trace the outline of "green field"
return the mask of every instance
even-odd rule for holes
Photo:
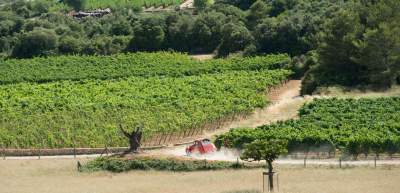
[[[3,146],[11,148],[31,148],[46,147],[50,148],[71,147],[88,147],[125,146],[128,142],[119,134],[118,124],[132,128],[138,125],[144,125],[145,140],[153,136],[189,135],[202,130],[217,127],[218,123],[233,116],[246,114],[267,104],[262,93],[269,87],[279,84],[290,75],[290,71],[274,68],[288,61],[287,56],[275,55],[262,57],[224,60],[212,60],[204,62],[189,59],[187,56],[174,53],[161,53],[147,54],[139,53],[135,54],[103,57],[86,57],[69,56],[44,59],[18,60],[9,60],[4,62],[18,66],[14,69],[2,68],[3,72],[10,70],[7,75],[1,77],[0,96],[0,140]],[[164,58],[176,58],[175,62],[161,59]]]
[[[239,129],[233,130],[226,134],[220,135],[217,140],[218,145],[225,145],[233,147],[243,147],[243,145],[257,139],[283,139],[289,141],[289,151],[307,151],[313,148],[317,149],[328,146],[332,149],[336,148],[340,149],[344,152],[356,157],[360,154],[367,155],[371,153],[375,154],[386,153],[392,154],[400,152],[400,98],[395,97],[393,98],[363,99],[318,99],[302,107],[299,111],[300,119],[281,122],[275,124],[262,126],[256,129]]]
[[[106,8],[113,7],[153,7],[151,6],[158,7],[162,6],[164,7],[176,5],[178,5],[185,1],[183,0],[87,0],[86,3],[85,8],[88,9]]]

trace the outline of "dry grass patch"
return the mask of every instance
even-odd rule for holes
[[[72,193],[155,193],[219,193],[240,190],[261,190],[261,170],[234,170],[187,172],[175,172],[137,171],[114,174],[108,172],[80,173],[76,171],[76,160],[0,160],[0,193]],[[400,188],[400,168],[380,168],[376,169],[359,167],[348,169],[310,168],[303,168],[284,166],[278,166],[280,186],[280,192],[291,193],[396,193]],[[80,160],[84,163],[88,160]]]

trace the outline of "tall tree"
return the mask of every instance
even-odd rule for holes
[[[271,8],[265,2],[261,0],[258,0],[250,7],[248,16],[247,17],[248,25],[250,29],[252,29],[264,18],[268,17],[268,14]]]
[[[223,25],[222,32],[222,38],[221,43],[218,48],[218,55],[221,56],[226,56],[233,52],[242,51],[247,47],[253,44],[254,40],[253,36],[252,35],[248,29],[243,25],[231,23],[230,23]]]

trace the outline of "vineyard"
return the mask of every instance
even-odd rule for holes
[[[278,69],[282,68],[291,60],[288,56],[283,54],[277,55],[270,55],[261,57],[220,59],[201,61],[191,59],[188,55],[184,54],[165,52],[159,52],[157,53],[137,53],[121,54],[110,56],[66,56],[26,59],[10,59],[5,61],[1,61],[0,70],[0,84],[7,84],[25,82],[33,82],[40,83],[65,80],[101,79],[102,80],[120,78],[133,76],[144,77],[160,76],[175,77],[179,77],[206,74],[211,74],[242,70],[245,71],[254,71]]]
[[[278,66],[283,65],[288,61],[288,56],[272,55],[263,57],[221,60],[212,60],[201,62],[191,59],[185,55],[173,53],[134,54],[111,56],[68,56],[48,58],[37,58],[29,60],[7,60],[1,65],[0,108],[0,140],[5,148],[45,148],[127,146],[127,142],[120,133],[118,126],[120,124],[131,128],[141,125],[144,129],[144,145],[151,140],[161,144],[174,138],[180,138],[202,132],[205,129],[215,128],[225,120],[252,112],[255,108],[265,106],[266,102],[262,93],[268,88],[279,84],[291,74],[289,70],[274,69]],[[6,68],[7,65],[15,68]]]
[[[87,0],[86,3],[85,8],[88,9],[93,9],[115,7],[153,7],[161,7],[159,6],[165,7],[182,4],[181,3],[185,1],[183,0]]]
[[[316,148],[329,147],[332,152],[336,148],[356,158],[361,154],[367,155],[371,153],[378,155],[382,153],[386,153],[390,155],[400,152],[400,98],[380,98],[378,99],[318,99],[302,107],[299,111],[300,119],[287,121],[259,127],[255,129],[236,129],[232,130],[228,133],[218,136],[217,141],[217,146],[226,145],[224,146],[242,148],[244,144],[248,143],[256,139],[283,139],[289,142],[289,151],[293,152],[298,151],[308,151],[312,148]]]

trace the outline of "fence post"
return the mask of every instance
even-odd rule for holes
[[[339,168],[342,168],[342,159],[343,158],[339,157]]]
[[[73,140],[72,138],[73,144],[73,154],[75,160],[76,158],[76,152],[77,154],[76,149],[76,127],[74,126],[72,126],[73,130],[72,128],[73,137],[72,135]]]
[[[74,141],[73,153],[74,157],[74,159],[76,159],[76,146]]]
[[[39,148],[38,153],[38,158],[40,161],[41,157],[41,148]]]
[[[4,161],[6,158],[6,150],[4,145],[2,142],[2,155]]]
[[[374,160],[374,166],[376,169],[377,165],[377,157],[375,155]]]
[[[38,158],[40,161],[41,157],[41,150],[43,146],[43,141],[41,137],[40,139],[40,145],[38,153]]]
[[[276,180],[277,178],[277,189],[279,193],[279,174],[277,172],[276,178],[277,176]]]
[[[305,156],[304,159],[304,168],[306,168],[306,164],[307,156]]]

